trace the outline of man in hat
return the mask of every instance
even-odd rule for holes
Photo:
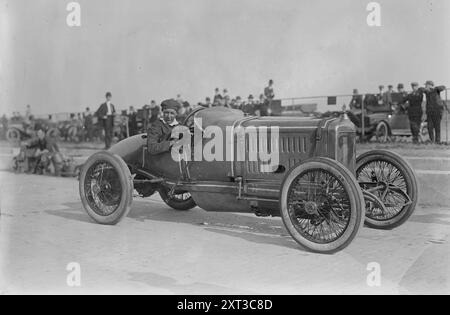
[[[130,137],[135,135],[138,134],[138,130],[137,113],[134,108],[134,106],[130,106],[127,115],[128,119],[128,123],[129,135]]]
[[[440,92],[444,91],[446,88],[445,86],[441,86],[435,87],[433,81],[429,80],[430,81],[426,81],[423,91],[426,97],[426,110],[428,129],[430,140],[435,143],[440,143],[440,129],[441,125],[442,113],[445,107],[444,103],[440,96]]]
[[[416,82],[411,82],[412,92],[404,98],[405,104],[407,108],[408,117],[410,122],[410,127],[413,139],[413,143],[418,143],[418,136],[420,131],[420,127],[422,120],[423,112],[422,107],[423,95],[423,91],[419,88],[419,84]]]
[[[264,91],[264,95],[267,100],[272,101],[275,97],[274,90],[273,86],[274,82],[272,79],[270,79],[267,87],[265,87]]]
[[[378,104],[379,106],[383,106],[384,104],[384,87],[383,85],[379,85],[379,94],[377,96]]]
[[[105,96],[107,101],[100,105],[100,106],[96,113],[96,116],[103,121],[104,130],[105,132],[105,149],[108,150],[111,146],[112,139],[113,135],[114,117],[115,113],[116,113],[115,106],[111,103],[112,95],[110,92],[107,92]]]
[[[223,99],[223,106],[226,107],[230,108],[231,107],[230,102],[231,104],[231,100],[229,95],[226,95]]]
[[[171,138],[172,129],[179,124],[176,118],[178,110],[178,102],[172,99],[163,101],[161,105],[162,111],[162,117],[150,125],[148,131],[148,150],[151,155],[155,155],[170,151],[171,147],[175,144],[175,140]]]
[[[242,103],[242,98],[239,96],[237,96],[236,99],[236,109],[238,109],[242,110],[243,102]]]
[[[228,92],[228,91],[225,87],[223,90],[223,95],[222,96],[224,99],[228,97],[229,97]]]
[[[93,131],[94,125],[93,120],[93,116],[89,107],[86,107],[86,109],[84,113],[83,112],[84,123],[84,127],[86,132],[85,137],[85,141],[92,141],[93,139]]]
[[[399,91],[395,94],[396,100],[397,105],[399,105],[401,110],[404,110],[405,99],[407,95],[407,94],[404,89],[404,85],[401,83],[400,82],[397,86],[397,91]]]
[[[219,88],[216,88],[215,90],[215,94],[213,100],[214,107],[215,106],[217,106],[222,98],[222,96],[219,91]]]
[[[353,96],[350,102],[350,109],[352,110],[357,109],[361,109],[362,105],[362,101],[363,101],[362,95],[360,95],[357,89],[354,89],[353,92]]]
[[[184,101],[181,107],[179,107],[176,119],[180,122],[183,122],[186,118],[192,111],[192,109],[190,103],[186,101]]]
[[[151,100],[149,108],[150,112],[149,113],[149,121],[148,119],[149,124],[151,124],[160,119],[161,110],[160,106],[158,106],[155,100]]]
[[[388,105],[388,106],[390,109],[393,103],[392,98],[392,94],[394,93],[393,86],[394,85],[388,85],[388,90],[384,93],[383,97],[384,101],[384,105]]]
[[[209,108],[213,106],[213,103],[212,105],[210,97],[206,97],[205,100],[205,102],[204,107]]]
[[[5,114],[3,114],[3,116],[1,118],[2,135],[2,139],[5,139],[7,133],[8,127],[8,120]]]
[[[254,115],[255,111],[255,107],[254,98],[252,94],[250,94],[247,99],[247,101],[244,105],[243,103],[242,110],[243,112],[249,115]]]

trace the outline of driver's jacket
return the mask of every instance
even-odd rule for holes
[[[172,123],[170,125],[161,119],[152,123],[148,129],[147,133],[148,137],[147,141],[148,145],[148,152],[152,155],[154,155],[170,151],[170,144],[172,129],[179,124],[176,120]]]

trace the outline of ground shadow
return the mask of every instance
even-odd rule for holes
[[[450,215],[434,213],[430,213],[432,214],[418,215],[413,215],[409,220],[409,221],[421,223],[434,224],[446,225],[448,226],[450,225],[450,221],[444,220],[450,218]]]
[[[141,222],[150,221],[159,221],[164,222],[188,224],[200,227],[207,231],[229,236],[243,239],[250,242],[261,244],[269,244],[299,250],[303,249],[291,238],[280,220],[274,219],[259,218],[255,216],[224,212],[208,212],[203,210],[198,207],[189,211],[178,211],[174,210],[159,200],[136,200],[133,204],[132,208],[127,218]],[[47,210],[46,213],[66,219],[92,224],[96,224],[87,214],[82,207],[81,202],[63,203],[64,208],[60,210]]]

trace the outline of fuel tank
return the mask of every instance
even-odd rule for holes
[[[143,167],[144,163],[144,152],[143,148],[146,146],[147,140],[147,134],[141,134],[137,135],[124,139],[113,146],[107,151],[113,154],[117,154],[119,156],[124,160],[126,164],[138,167]]]

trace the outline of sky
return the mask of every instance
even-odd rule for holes
[[[227,88],[232,96],[259,95],[269,79],[275,80],[275,91],[278,98],[318,95],[346,94],[357,88],[362,92],[375,92],[379,84],[385,85],[417,81],[421,84],[430,79],[437,83],[450,86],[450,0],[380,0],[381,14],[381,27],[368,27],[366,6],[371,1],[359,0],[343,0],[339,1],[273,0],[78,0],[81,7],[81,27],[69,27],[66,22],[68,0],[0,0],[0,114],[15,111],[24,112],[26,104],[30,104],[35,114],[82,111],[87,106],[95,109],[103,102],[106,90],[113,93],[113,102],[120,108],[126,108],[130,105],[140,107],[154,99],[159,102],[179,95],[194,104],[213,94],[216,87]]]

